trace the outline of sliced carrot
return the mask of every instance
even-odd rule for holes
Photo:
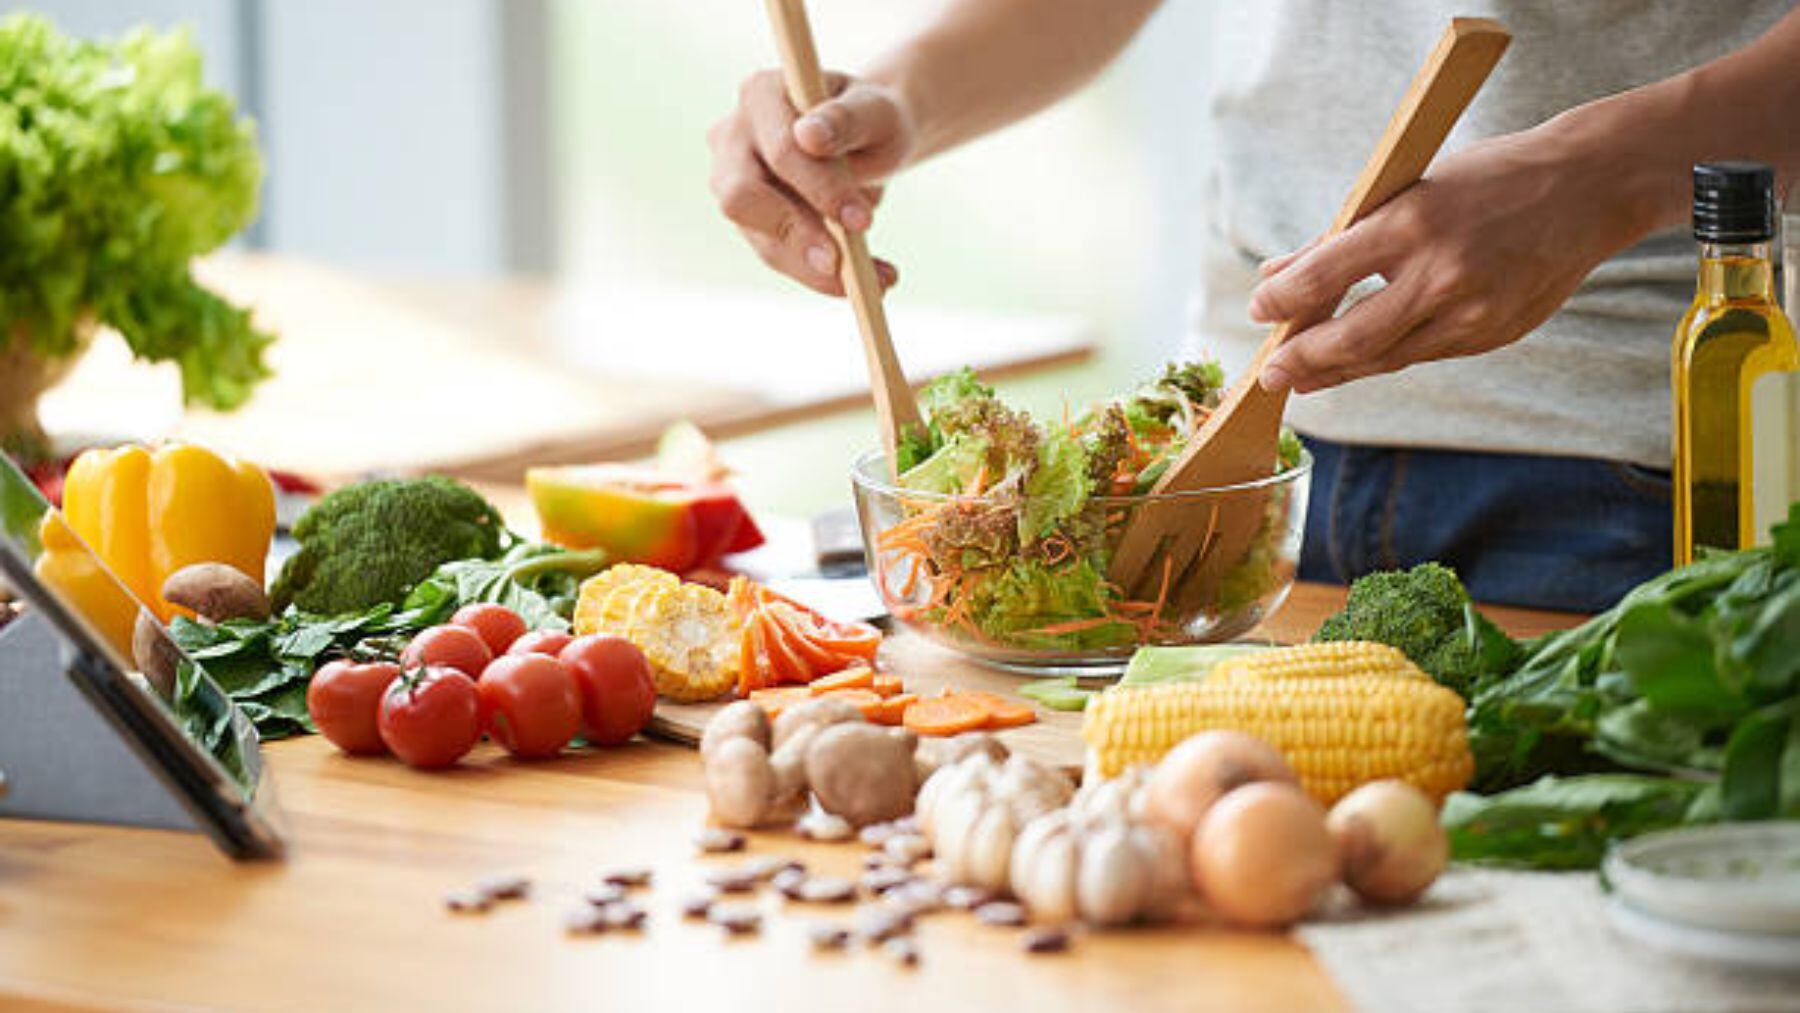
[[[753,614],[752,620],[758,627],[762,647],[768,659],[768,663],[775,684],[804,684],[809,681],[811,674],[805,663],[791,649],[789,639],[779,624],[765,613],[760,611]]]
[[[884,697],[891,698],[902,693],[904,689],[903,682],[900,677],[888,674],[875,674],[869,688],[873,690]]]
[[[763,661],[756,639],[757,630],[754,623],[744,622],[739,637],[739,670],[737,688],[740,697],[748,698],[752,693],[767,686],[767,682],[763,679],[761,667]]]
[[[985,727],[992,716],[986,704],[962,694],[951,694],[916,701],[904,710],[903,725],[920,735],[948,736]]]
[[[818,696],[824,699],[840,699],[855,705],[866,719],[873,721],[879,710],[885,702],[883,698],[866,688],[846,688],[829,691]]]
[[[899,693],[883,698],[874,715],[870,720],[883,725],[901,725],[907,709],[920,699],[914,694],[906,693]]]
[[[760,705],[767,713],[771,720],[779,716],[783,710],[798,703],[811,699],[811,693],[803,686],[784,686],[753,690],[748,698]]]
[[[1037,720],[1035,709],[1030,705],[1021,701],[1016,701],[995,693],[978,691],[960,694],[976,700],[988,709],[990,715],[989,728],[998,729],[1016,727],[1033,723]]]
[[[815,694],[821,694],[840,689],[868,689],[873,691],[876,678],[874,671],[866,666],[857,666],[814,679],[809,685]]]
[[[811,624],[802,612],[782,602],[772,602],[759,607],[759,612],[771,618],[787,636],[791,649],[806,662],[814,677],[838,671],[848,667],[854,659],[827,649],[813,639],[809,632]]]

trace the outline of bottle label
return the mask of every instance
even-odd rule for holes
[[[1772,525],[1787,518],[1789,504],[1800,500],[1800,373],[1778,370],[1765,373],[1754,381],[1751,390],[1751,497],[1750,508],[1752,527],[1745,544],[1768,544]]]

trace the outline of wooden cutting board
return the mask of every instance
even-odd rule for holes
[[[1031,678],[982,665],[934,644],[917,634],[902,632],[885,639],[880,659],[885,669],[902,677],[907,691],[926,696],[944,687],[993,692],[1034,705],[1039,720],[1033,724],[998,732],[997,737],[1013,751],[1076,774],[1083,765],[1084,745],[1080,737],[1082,713],[1046,709],[1017,694],[1017,688]],[[725,706],[725,702],[687,704],[659,701],[649,729],[653,735],[686,744],[697,744],[707,721]]]

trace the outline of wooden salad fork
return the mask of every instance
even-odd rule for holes
[[[1411,84],[1325,236],[1337,235],[1421,178],[1451,130],[1491,72],[1510,41],[1510,34],[1496,22],[1486,18],[1455,18]],[[1272,487],[1253,488],[1222,497],[1205,511],[1173,501],[1143,505],[1127,518],[1108,575],[1128,596],[1173,604],[1177,610],[1212,598],[1224,573],[1242,558],[1264,522]],[[1285,321],[1271,330],[1250,365],[1151,491],[1166,494],[1258,483],[1274,472],[1279,431],[1288,393],[1264,390],[1258,379],[1266,360],[1293,333],[1319,321],[1310,319]]]
[[[897,359],[882,302],[882,288],[863,234],[849,231],[829,216],[824,223],[840,250],[840,276],[847,298],[854,309],[864,349],[878,424],[891,472],[897,470],[897,450],[905,433],[924,430],[918,404]],[[790,102],[801,115],[830,99],[803,0],[766,0],[767,13],[779,48],[785,85]]]

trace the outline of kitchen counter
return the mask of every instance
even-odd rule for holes
[[[58,823],[0,821],[0,1004],[9,1009],[189,1005],[283,1009],[671,1009],[792,1012],[801,1009],[1242,1010],[1337,1009],[1345,1002],[1303,947],[1282,935],[1232,932],[1196,924],[1080,935],[1068,954],[1031,956],[1021,953],[1016,930],[983,927],[959,912],[928,916],[918,929],[922,965],[905,970],[873,951],[814,955],[803,934],[806,923],[846,912],[759,900],[766,920],[761,936],[726,940],[715,926],[681,920],[678,906],[711,865],[730,864],[742,856],[698,860],[690,840],[706,819],[700,765],[690,749],[649,741],[532,764],[510,761],[486,744],[456,770],[426,775],[391,761],[346,758],[315,736],[266,747],[292,846],[287,861],[233,865],[198,835]],[[656,870],[647,929],[586,938],[564,935],[560,917],[605,870],[643,864]],[[442,894],[503,871],[533,878],[533,896],[483,914],[451,914]],[[1342,588],[1303,584],[1262,633],[1280,640],[1301,638],[1342,601]],[[821,870],[853,874],[864,850],[855,844],[809,845],[786,833],[752,837],[750,854],[790,854]],[[1527,635],[1573,623],[1574,617],[1495,608],[1488,613],[1513,633]]]

